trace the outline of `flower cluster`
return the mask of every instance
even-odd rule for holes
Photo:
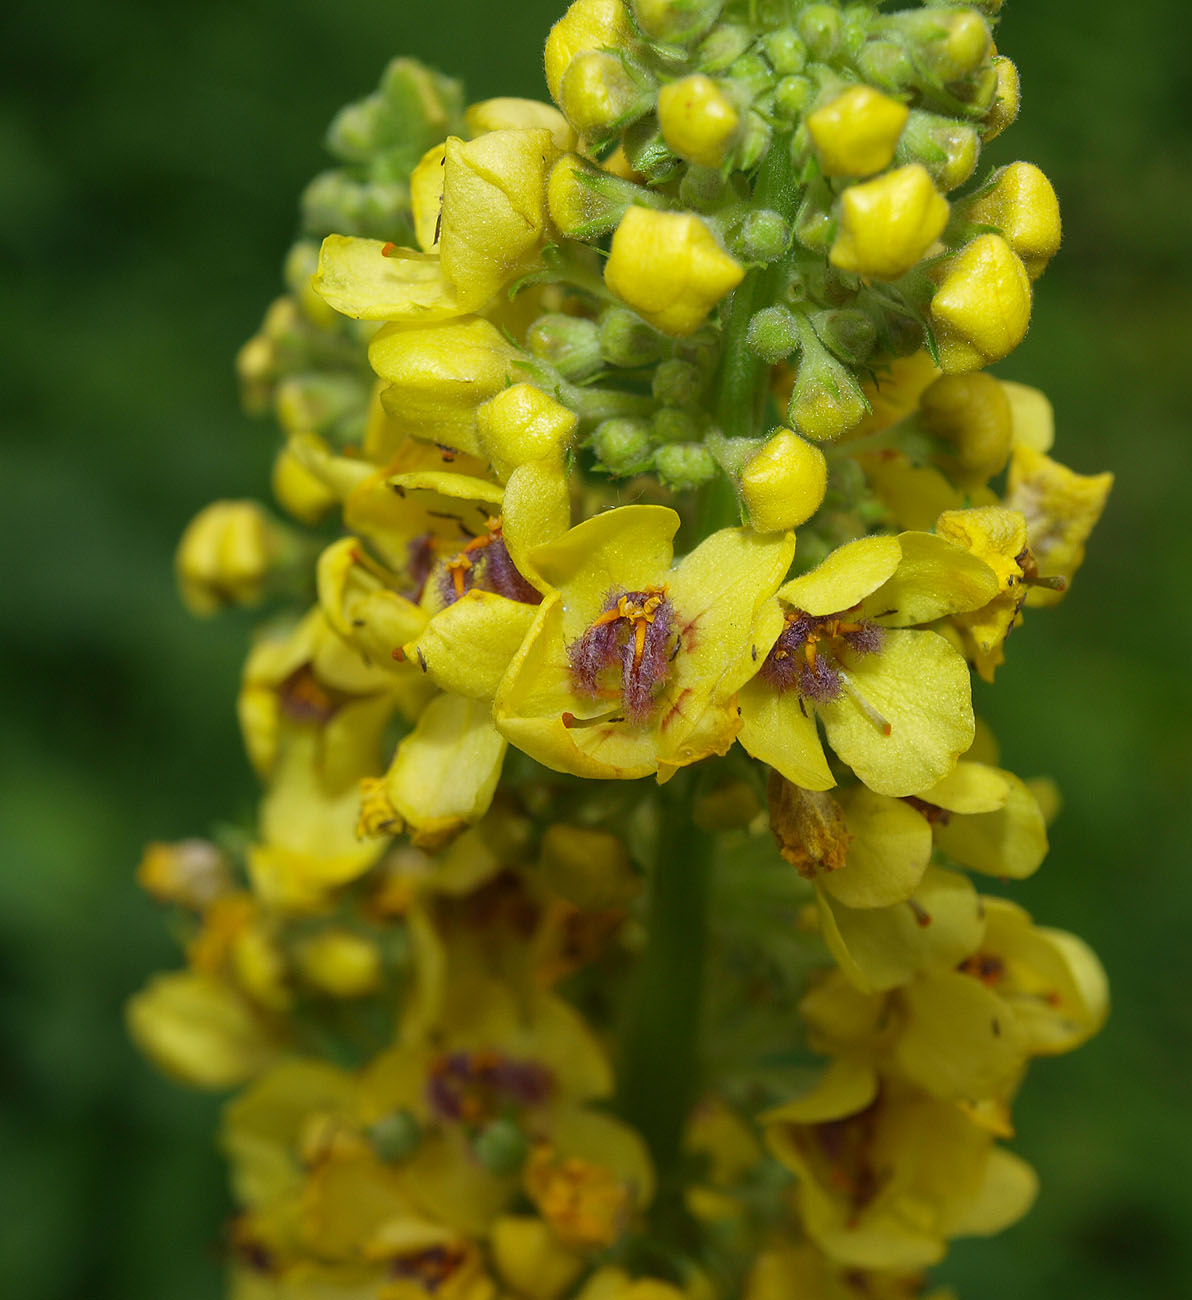
[[[1022,880],[1043,863],[1055,791],[999,767],[995,739],[972,712],[971,671],[992,682],[1013,627],[1066,592],[1112,483],[1052,460],[1053,414],[1043,394],[985,372],[1024,337],[1034,282],[1060,244],[1058,205],[1043,173],[1020,161],[973,182],[981,147],[1015,117],[1018,75],[992,43],[997,4],[901,10],[766,0],[576,0],[546,39],[548,104],[508,98],[467,104],[458,85],[405,59],[390,64],[376,93],[338,115],[328,140],[341,165],[310,185],[283,296],[238,360],[247,402],[274,410],[284,435],[271,484],[285,521],[255,502],[216,502],[187,528],[176,559],[184,599],[200,615],[231,603],[269,607],[245,664],[237,714],[262,791],[254,824],[146,850],[140,881],[179,916],[186,968],[156,977],[129,1005],[133,1037],[162,1069],[199,1086],[236,1089],[221,1130],[238,1207],[226,1235],[237,1300],[716,1300],[920,1295],[952,1237],[1001,1231],[1035,1196],[1032,1170],[1008,1149],[1012,1100],[1032,1057],[1068,1051],[1097,1031],[1108,1009],[1104,973],[1081,941],[976,888],[969,873]]]

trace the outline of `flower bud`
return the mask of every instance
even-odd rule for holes
[[[554,891],[579,909],[595,911],[624,906],[641,892],[642,882],[623,841],[612,833],[553,822],[542,837],[541,866],[545,880]]]
[[[628,368],[638,368],[654,364],[667,348],[667,339],[635,313],[623,308],[613,307],[605,311],[600,320],[599,331],[601,354],[605,361],[612,365]]]
[[[382,403],[412,433],[470,453],[478,450],[475,427],[475,409],[505,387],[510,378],[518,375],[520,354],[495,325],[478,317],[462,317],[424,327],[396,325],[382,326],[369,345],[370,365],[389,386],[382,391]]]
[[[647,112],[654,102],[653,87],[644,70],[628,61],[623,55],[603,50],[585,50],[576,55],[568,66],[561,81],[558,101],[568,120],[583,138],[605,140],[626,124]]]
[[[197,911],[202,911],[219,896],[231,890],[232,882],[226,858],[215,844],[203,839],[188,839],[172,843],[155,842],[147,845],[136,873],[137,883],[158,901],[176,903]]]
[[[613,418],[602,422],[595,430],[591,439],[591,446],[597,461],[596,467],[617,477],[627,477],[644,471],[650,464],[653,445],[651,425],[648,421],[628,418]]]
[[[724,162],[738,134],[740,119],[736,109],[714,80],[700,73],[668,83],[659,91],[657,108],[660,127],[668,146],[678,155],[688,161],[715,168]]]
[[[949,9],[934,6],[921,10],[908,10],[890,15],[879,23],[879,28],[899,36],[913,48],[918,63],[938,85],[948,84],[965,77],[977,69],[990,51],[992,41],[988,25],[982,17],[972,9]]]
[[[628,15],[621,0],[575,0],[564,16],[555,23],[548,36],[545,47],[545,70],[547,83],[552,99],[561,106],[561,86],[564,75],[573,59],[580,52],[622,47],[629,43],[633,35]]]
[[[770,32],[763,38],[762,45],[765,55],[775,73],[781,77],[802,72],[807,62],[807,48],[805,43],[793,28],[785,27]]]
[[[831,357],[816,340],[811,347],[805,332],[803,342],[803,352],[788,409],[788,419],[798,432],[816,441],[833,439],[857,424],[869,410],[868,403],[858,381],[852,371]]]
[[[380,982],[382,971],[381,957],[376,945],[366,938],[344,928],[329,928],[304,940],[295,949],[295,959],[300,973],[305,981],[320,992],[334,997],[348,999],[364,996],[376,990]]]
[[[968,222],[996,227],[1012,249],[1022,260],[1031,279],[1037,279],[1059,248],[1061,237],[1061,222],[1058,201],[1050,181],[1038,167],[1026,162],[1016,162],[995,172],[986,186],[959,210]]]
[[[1013,421],[1010,403],[999,382],[986,373],[944,375],[928,387],[920,397],[920,422],[927,432],[951,448],[932,458],[957,486],[964,488],[981,486],[1005,467],[1010,451],[1013,433]]]
[[[897,93],[914,81],[914,62],[903,44],[892,40],[872,40],[864,43],[857,56],[857,68],[867,83]]]
[[[795,238],[805,247],[816,252],[826,252],[831,245],[836,229],[836,222],[832,211],[833,194],[827,182],[820,178],[808,184],[796,215],[794,227]]]
[[[571,238],[589,239],[614,229],[629,205],[645,194],[641,187],[606,173],[575,153],[568,153],[559,158],[552,169],[547,184],[548,207],[551,219],[560,232]]]
[[[360,417],[367,394],[357,376],[331,371],[311,371],[288,376],[280,382],[275,395],[275,414],[286,434],[333,434],[343,429],[345,422]]]
[[[630,0],[630,8],[639,30],[647,37],[667,44],[686,45],[696,40],[717,20],[725,0]]]
[[[696,62],[702,72],[712,74],[725,71],[754,44],[755,34],[751,28],[738,24],[725,23],[717,26],[708,34],[698,48]]]
[[[518,1295],[530,1300],[554,1300],[569,1293],[572,1285],[586,1266],[582,1257],[564,1247],[547,1223],[535,1216],[503,1215],[495,1220],[489,1233],[494,1262],[502,1280]]]
[[[741,494],[753,528],[760,532],[774,532],[796,527],[814,515],[824,498],[827,482],[827,462],[821,450],[788,429],[780,429],[774,432],[762,448],[745,466],[740,479]]]
[[[850,365],[859,366],[865,363],[871,355],[877,342],[877,328],[873,318],[869,313],[858,308],[824,310],[813,313],[810,319],[818,337],[833,354]]]
[[[674,358],[660,363],[655,369],[652,381],[652,396],[663,406],[681,408],[698,405],[703,387],[703,375],[697,364],[678,358]]]
[[[684,207],[709,212],[721,206],[729,192],[728,182],[719,170],[692,164],[686,168],[679,187],[679,200]]]
[[[553,106],[534,100],[511,97],[499,97],[471,104],[465,111],[465,122],[469,136],[476,137],[490,132],[502,130],[546,129],[550,132],[555,147],[562,151],[574,148],[576,142],[574,133],[564,117]]]
[[[407,1159],[418,1149],[422,1136],[421,1127],[413,1114],[403,1109],[383,1116],[367,1127],[366,1134],[379,1159],[386,1163],[398,1163]]]
[[[204,508],[188,525],[181,538],[175,558],[175,568],[183,602],[194,615],[206,616],[230,604],[251,605],[260,600],[266,579],[287,542],[281,528],[263,507],[252,501],[218,501]]]
[[[385,108],[381,96],[375,93],[366,98],[346,105],[337,112],[326,132],[325,143],[329,151],[344,162],[367,163],[379,149],[379,127]]]
[[[728,77],[735,91],[738,95],[751,101],[760,97],[773,88],[776,79],[773,70],[765,59],[758,53],[750,51],[736,59],[728,70]]]
[[[756,264],[776,261],[786,253],[791,239],[791,228],[778,212],[768,209],[756,209],[747,214],[733,239],[733,253],[743,262]]]
[[[948,222],[948,203],[938,194],[926,170],[917,163],[887,173],[871,181],[851,186],[844,191],[841,201],[841,229],[830,251],[830,262],[836,267],[871,279],[896,280],[913,268],[940,236]]]
[[[918,110],[913,110],[896,150],[897,161],[905,164],[918,163],[924,166],[939,189],[946,193],[964,183],[975,169],[980,153],[980,140],[974,127],[966,123]]]
[[[449,134],[463,106],[463,88],[460,82],[409,58],[399,57],[390,61],[382,77],[378,92],[386,106],[388,120],[386,144],[406,143],[411,155],[411,162],[421,156],[433,143]]]
[[[771,99],[773,114],[781,121],[791,123],[796,122],[811,99],[813,85],[808,77],[800,75],[790,75],[782,78],[774,89]]]
[[[519,383],[504,389],[489,401],[477,409],[476,419],[479,447],[503,482],[507,480],[517,466],[532,461],[547,459],[557,461],[569,445],[579,423],[576,414],[539,389],[527,383]]]
[[[290,516],[307,525],[315,525],[339,499],[330,486],[310,471],[295,454],[288,442],[279,451],[274,461],[271,476],[271,489],[274,499]]]
[[[1016,119],[1020,105],[1020,80],[1016,66],[1009,58],[998,56],[992,61],[998,80],[993,102],[985,117],[985,128],[982,134],[983,141],[991,141]]]
[[[829,176],[868,176],[885,168],[894,156],[894,151],[909,115],[906,106],[866,86],[857,84],[812,113],[806,121],[822,172]]]
[[[751,110],[745,116],[742,131],[733,156],[734,166],[740,171],[749,171],[758,165],[768,153],[774,134],[772,126],[759,112]]]
[[[929,307],[939,351],[941,368],[947,373],[961,373],[978,369],[1007,355],[1023,339],[1030,320],[1031,288],[1026,269],[1005,240],[996,235],[983,235],[973,240],[944,265],[943,277]]]
[[[718,473],[716,463],[710,452],[699,442],[676,442],[668,442],[655,452],[653,466],[659,478],[664,485],[676,491],[692,490],[712,481]]]
[[[634,207],[627,211],[614,235],[604,274],[607,286],[659,330],[681,337],[693,333],[703,322],[711,308],[740,283],[744,269],[721,248],[708,227],[693,214],[667,213]]]
[[[798,32],[814,59],[823,61],[830,57],[839,44],[841,33],[841,16],[839,10],[828,4],[812,4],[802,10],[797,18]]]
[[[598,325],[592,320],[559,313],[549,313],[538,318],[531,327],[526,338],[527,347],[537,357],[546,362],[565,379],[574,380],[584,379],[599,370],[602,362]]]
[[[780,303],[760,310],[752,316],[747,327],[746,342],[751,352],[767,365],[776,365],[784,361],[800,347],[800,334],[797,320],[788,308]]]
[[[702,426],[691,413],[675,408],[664,407],[655,412],[651,424],[653,438],[656,443],[696,442],[700,437]]]
[[[502,1117],[491,1121],[477,1136],[473,1144],[473,1151],[478,1161],[488,1173],[501,1178],[515,1175],[524,1163],[529,1150],[529,1143],[519,1126],[511,1119]]]

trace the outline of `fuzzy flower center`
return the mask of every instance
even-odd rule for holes
[[[603,680],[608,669],[620,669],[619,695],[627,716],[637,723],[650,716],[657,694],[669,676],[675,611],[667,597],[666,586],[631,591],[609,590],[600,614],[568,649],[573,686],[577,693],[598,699],[611,691]]]
[[[818,617],[796,609],[786,612],[782,631],[762,666],[761,676],[780,692],[793,688],[802,697],[817,703],[827,703],[839,698],[846,687],[840,656],[849,651],[859,656],[879,653],[884,643],[884,630],[872,621],[854,616],[854,610]]]

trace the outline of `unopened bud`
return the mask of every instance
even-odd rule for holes
[[[657,361],[667,347],[667,340],[636,313],[623,308],[614,307],[605,311],[599,322],[599,340],[602,358],[611,365],[628,368],[646,367]]]
[[[663,484],[677,491],[691,490],[712,481],[718,473],[716,463],[710,452],[699,442],[672,442],[660,447],[654,454],[654,469]]]
[[[832,353],[848,364],[859,366],[868,360],[877,342],[877,328],[872,316],[859,308],[827,309],[809,317],[818,337]]]
[[[879,40],[867,41],[857,53],[857,66],[865,81],[884,90],[898,92],[914,81],[914,63],[905,46],[895,40]]]
[[[944,265],[942,279],[929,307],[939,351],[941,368],[947,373],[961,373],[978,369],[1009,354],[1023,338],[1029,323],[1031,307],[1031,283],[1022,262],[1002,237],[990,234],[974,239]],[[990,311],[990,303],[997,303],[997,311]]]
[[[686,169],[679,185],[679,200],[684,207],[700,211],[710,212],[721,206],[729,190],[728,182],[718,169],[691,164]]]
[[[857,379],[851,370],[833,358],[814,338],[810,341],[804,332],[803,352],[788,410],[788,419],[798,432],[816,441],[833,439],[854,426],[868,413],[869,405]]]
[[[790,310],[781,303],[760,310],[750,319],[746,333],[746,343],[752,353],[767,365],[777,365],[785,360],[800,347],[800,334],[797,320]]]
[[[736,59],[728,70],[728,76],[737,92],[751,100],[760,97],[772,88],[776,80],[774,72],[768,63],[760,54],[750,51]]]
[[[576,55],[583,51],[593,51],[626,46],[632,39],[633,33],[628,14],[621,0],[575,0],[566,13],[551,29],[545,45],[545,74],[552,99],[561,104],[560,94],[563,77]]]
[[[750,48],[755,38],[755,32],[749,27],[738,24],[725,23],[717,26],[708,34],[698,48],[695,62],[702,72],[712,74],[725,71]]]
[[[985,117],[985,126],[982,135],[983,140],[991,141],[1016,119],[1020,105],[1020,79],[1015,63],[1003,56],[997,56],[992,62],[998,78],[997,87],[993,101]]]
[[[604,274],[607,285],[624,301],[658,329],[683,337],[696,331],[712,308],[741,282],[745,270],[722,249],[707,226],[693,214],[660,212],[633,206],[627,211],[614,235]]]
[[[919,63],[938,84],[948,84],[964,78],[977,69],[990,50],[992,42],[988,26],[984,19],[972,9],[949,9],[934,6],[920,10],[908,10],[890,15],[878,24],[880,29],[897,35],[913,47]]]
[[[696,40],[714,23],[723,7],[724,0],[631,0],[630,7],[640,32],[652,39],[669,44],[686,45]]]
[[[794,229],[795,238],[805,247],[816,252],[826,252],[832,243],[836,229],[836,222],[832,212],[833,194],[827,183],[820,178],[807,186],[804,197],[796,214]]]
[[[311,371],[285,377],[278,386],[275,397],[275,412],[283,430],[289,434],[319,433],[329,434],[341,429],[345,420],[360,416],[368,395],[367,389],[354,374]]]
[[[344,162],[367,163],[378,150],[379,125],[386,108],[379,94],[373,94],[362,100],[344,106],[334,117],[326,133],[325,142],[330,152]]]
[[[565,71],[560,86],[559,103],[567,118],[581,136],[595,140],[607,139],[627,123],[641,116],[652,106],[654,99],[653,86],[645,70],[630,62],[623,54],[601,50],[584,50],[574,58]]]
[[[640,893],[642,886],[640,874],[635,870],[624,842],[609,832],[554,822],[547,829],[542,839],[541,864],[544,877],[552,889],[579,909],[598,911],[625,905]]]
[[[633,123],[626,129],[622,141],[626,160],[634,172],[658,185],[672,178],[682,166],[681,161],[668,146],[659,127],[656,115],[648,114]]]
[[[793,28],[787,27],[772,31],[763,38],[762,48],[774,72],[780,76],[801,73],[807,62],[807,48],[805,43]]]
[[[966,123],[918,110],[913,110],[898,145],[896,156],[899,162],[906,164],[918,163],[925,168],[938,188],[946,193],[964,183],[975,169],[980,153],[980,139],[975,128]]]
[[[801,75],[789,75],[783,77],[776,86],[772,94],[771,100],[774,116],[781,121],[791,123],[796,122],[811,99],[814,86],[808,77]]]
[[[376,990],[381,980],[382,966],[379,950],[370,940],[347,929],[329,928],[304,940],[296,947],[295,958],[300,972],[305,981],[319,991],[332,997],[350,999],[364,996]]]
[[[740,138],[734,153],[734,161],[737,168],[743,171],[749,171],[758,165],[768,152],[773,138],[773,129],[759,112],[751,110],[746,114]]]
[[[597,467],[616,477],[627,477],[642,472],[649,467],[653,448],[652,429],[649,421],[626,418],[613,418],[599,424],[591,437],[591,446],[597,461]]]
[[[688,161],[708,167],[719,167],[726,159],[738,133],[740,118],[732,103],[715,81],[701,73],[666,84],[659,93],[657,109],[660,127],[668,145],[676,154]]]
[[[699,367],[690,361],[674,358],[660,363],[655,369],[652,381],[652,393],[656,401],[666,407],[683,408],[698,405],[703,387],[703,376]]]
[[[867,86],[857,85],[845,91],[807,117],[807,125],[823,174],[830,176],[868,176],[885,168],[894,157],[895,148],[908,118],[908,111],[905,105]]]
[[[814,4],[806,7],[799,13],[797,21],[798,32],[813,58],[822,61],[827,59],[835,52],[841,37],[841,16],[839,10],[828,4]]]
[[[655,443],[695,442],[700,436],[701,426],[691,413],[675,408],[664,407],[656,412],[651,423],[653,436]]]
[[[407,1110],[400,1110],[384,1116],[367,1127],[366,1134],[379,1159],[386,1163],[397,1163],[408,1159],[419,1146],[422,1136],[421,1127],[413,1114]]]
[[[510,385],[476,410],[476,425],[480,449],[502,481],[506,481],[518,466],[532,461],[547,460],[557,463],[569,445],[578,425],[578,416],[548,394],[528,383]]]
[[[841,198],[841,229],[829,253],[832,266],[872,279],[896,280],[912,269],[941,235],[948,221],[949,205],[937,192],[925,168],[916,164],[891,171],[873,180],[848,187]]]
[[[960,213],[968,222],[995,227],[1023,262],[1032,280],[1039,277],[1059,248],[1062,230],[1058,201],[1050,181],[1038,167],[1026,162],[1015,162],[996,171],[984,188],[961,208]]]
[[[217,501],[204,508],[188,525],[180,541],[174,562],[183,602],[192,613],[203,617],[231,604],[252,605],[261,598],[266,580],[285,545],[284,531],[263,507],[252,501]]]
[[[550,131],[553,142],[558,149],[565,151],[576,147],[575,135],[560,112],[552,106],[539,101],[512,97],[497,97],[469,105],[464,114],[468,134],[473,137],[493,131],[517,129],[545,129]]]
[[[782,531],[802,524],[818,510],[826,491],[827,477],[826,459],[820,450],[788,429],[779,429],[774,432],[759,452],[745,466],[740,479],[741,493],[753,528],[760,532]]]
[[[556,372],[566,379],[575,380],[586,378],[598,370],[602,363],[599,329],[594,321],[557,312],[538,317],[527,333],[526,344],[533,355],[548,363]]]
[[[606,172],[573,152],[560,157],[551,170],[547,185],[547,201],[551,219],[560,232],[571,238],[590,239],[614,229],[631,203],[650,197],[641,187]]]
[[[959,488],[979,487],[1005,467],[1010,451],[1013,433],[1011,404],[998,381],[983,372],[960,375],[946,375],[929,386],[920,397],[920,421],[927,432],[947,445],[947,449],[933,458]]]
[[[511,1119],[502,1117],[491,1121],[477,1136],[473,1145],[473,1151],[478,1161],[489,1174],[502,1178],[516,1174],[524,1163],[529,1150],[529,1143],[519,1126]]]
[[[733,242],[733,253],[742,261],[748,263],[770,263],[783,256],[789,246],[791,235],[790,227],[778,212],[767,209],[758,209],[748,213],[735,235]]]
[[[430,147],[450,134],[463,108],[463,88],[460,82],[409,58],[399,57],[390,61],[382,77],[378,92],[386,105],[388,122],[385,143],[388,147],[403,142],[410,155],[411,166]]]

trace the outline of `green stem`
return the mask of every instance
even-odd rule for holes
[[[746,346],[746,335],[751,318],[759,310],[776,302],[788,273],[789,254],[770,265],[752,270],[734,293],[723,332],[721,362],[717,381],[716,418],[725,437],[760,437],[769,368]],[[789,135],[776,136],[759,173],[752,204],[755,209],[769,208],[777,211],[793,226],[801,191],[792,162]]]
[[[661,789],[661,815],[655,866],[650,885],[647,946],[637,970],[635,993],[624,1038],[618,1109],[646,1138],[663,1184],[676,1166],[683,1128],[698,1090],[698,1034],[703,985],[708,876],[714,838],[696,827],[692,817],[698,777],[692,769],[684,769]]]

